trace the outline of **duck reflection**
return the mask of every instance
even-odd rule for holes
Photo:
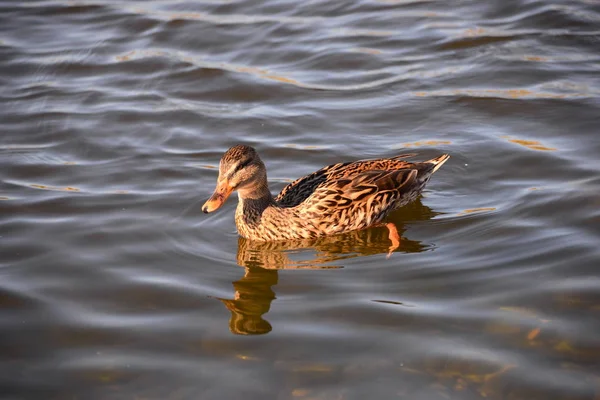
[[[240,237],[238,241],[237,263],[245,269],[245,274],[240,280],[233,282],[235,294],[233,299],[219,299],[231,311],[230,330],[233,334],[248,335],[266,334],[272,330],[271,324],[262,317],[270,310],[271,303],[276,297],[272,287],[278,282],[278,270],[303,269],[331,269],[342,268],[342,266],[329,264],[338,261],[366,255],[387,254],[390,247],[387,227],[375,227],[368,229],[314,239],[295,240],[291,241],[263,242],[253,241]],[[390,215],[389,221],[395,224],[401,237],[400,244],[393,252],[414,253],[427,250],[430,246],[419,241],[409,239],[403,236],[406,222],[429,220],[437,214],[418,200]]]
[[[271,287],[278,282],[278,272],[274,270],[263,269],[258,267],[247,267],[244,275],[240,280],[233,282],[235,291],[235,295],[233,299],[220,299],[223,303],[231,312],[231,316],[229,324],[231,333],[245,335],[251,335],[266,334],[272,330],[271,324],[261,317],[269,311],[271,303],[275,298],[275,294]]]

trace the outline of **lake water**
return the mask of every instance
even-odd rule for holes
[[[513,0],[444,2],[435,0],[325,1],[49,1],[0,1],[0,398],[5,399],[526,399],[600,399],[600,3],[592,0],[535,1]],[[379,227],[305,243],[255,243],[238,238],[233,219],[235,196],[218,212],[205,216],[200,208],[214,188],[221,153],[238,142],[256,147],[267,166],[271,188],[275,193],[291,180],[336,162],[417,152],[416,161],[449,152],[451,159],[434,175],[421,199],[391,216],[402,235],[402,245],[388,258],[388,230]]]

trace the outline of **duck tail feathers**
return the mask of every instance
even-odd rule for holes
[[[432,174],[438,170],[450,157],[448,154],[444,154],[437,157],[427,161],[427,163],[435,165],[431,173]]]

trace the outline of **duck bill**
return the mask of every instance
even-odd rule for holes
[[[227,181],[223,181],[218,183],[216,188],[214,192],[210,198],[203,204],[202,211],[205,213],[209,213],[214,211],[221,207],[225,202],[232,192],[233,188],[229,186]]]

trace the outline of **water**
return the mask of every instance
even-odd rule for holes
[[[595,1],[373,1],[297,2],[285,1],[126,2],[96,1],[0,2],[0,394],[3,399],[468,399],[600,399],[600,249],[600,52],[600,6]],[[289,181],[330,163],[416,152],[421,160],[449,152],[452,158],[434,175],[422,199],[391,216],[402,235],[401,247],[386,259],[390,243],[383,227],[310,242],[257,244],[238,238],[233,221],[234,198],[215,214],[203,215],[200,208],[214,187],[220,155],[236,142],[254,145],[267,165],[272,191],[278,191]]]

